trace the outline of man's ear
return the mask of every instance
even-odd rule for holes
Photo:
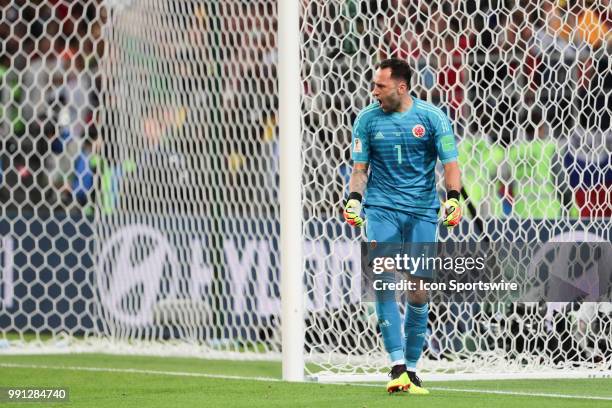
[[[408,90],[408,88],[407,84],[403,81],[401,81],[398,86],[398,93],[401,95],[405,94]]]

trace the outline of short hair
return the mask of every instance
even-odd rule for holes
[[[385,59],[376,65],[376,69],[382,69],[391,68],[391,77],[392,79],[405,81],[407,85],[411,85],[410,84],[412,73],[410,65],[405,61],[400,59],[393,58],[389,59]]]

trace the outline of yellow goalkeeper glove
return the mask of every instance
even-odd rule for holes
[[[444,220],[443,224],[448,227],[453,227],[459,224],[462,216],[462,212],[459,200],[459,192],[454,190],[448,191],[447,198],[448,198],[443,204],[445,212],[444,216]]]
[[[350,193],[344,209],[343,216],[347,223],[354,227],[361,227],[364,223],[364,219],[360,216],[361,212],[361,201],[362,197],[361,194],[354,192]]]

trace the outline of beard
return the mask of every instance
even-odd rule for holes
[[[401,101],[398,97],[397,99],[389,97],[389,98],[384,99],[380,99],[378,100],[382,110],[387,113],[398,111],[400,106],[401,106]]]

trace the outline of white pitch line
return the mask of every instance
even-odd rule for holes
[[[467,389],[463,389],[440,387],[428,387],[428,389],[433,390],[448,391],[453,392],[476,393],[494,394],[505,395],[521,396],[538,397],[555,398],[576,399],[597,400],[612,401],[612,397],[585,396],[577,395],[558,394],[548,393],[535,393],[521,392],[507,391],[485,390]]]
[[[57,366],[5,363],[0,363],[0,367],[9,368],[21,368],[40,369],[59,370],[82,371],[96,372],[127,373],[172,376],[194,377],[218,379],[239,380],[245,380],[265,382],[281,382],[280,379],[269,377],[255,377],[200,373],[188,372],[169,371],[122,368],[89,367],[71,366]],[[490,394],[516,396],[574,399],[612,401],[612,397],[607,397],[576,395],[545,393],[537,393],[472,389],[449,388],[443,387],[427,387],[431,390],[465,393]],[[378,384],[350,383],[336,383],[336,384],[366,387],[382,387]]]
[[[176,376],[195,377],[219,379],[240,380],[247,380],[269,382],[280,382],[280,379],[268,377],[254,377],[227,375],[171,371],[149,370],[125,368],[86,367],[72,366],[59,366],[37,365],[6,363],[0,363],[0,367],[9,368],[20,368],[41,369],[60,370],[81,371],[100,372],[123,373],[146,374],[155,375]]]

